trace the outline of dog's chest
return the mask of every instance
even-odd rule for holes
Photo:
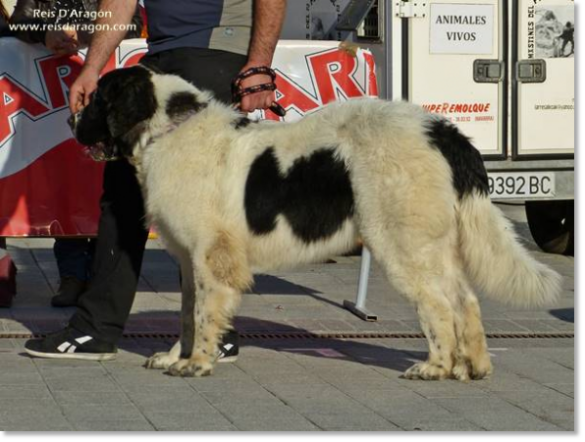
[[[334,147],[315,150],[311,155],[300,157],[284,173],[280,168],[275,149],[269,147],[252,162],[246,182],[244,199],[247,223],[254,235],[268,235],[276,229],[279,215],[288,223],[294,235],[299,239],[307,243],[328,239],[341,229],[345,221],[354,214],[354,201],[349,171],[343,161],[336,156]]]

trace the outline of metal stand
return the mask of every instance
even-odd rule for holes
[[[348,301],[344,301],[343,306],[350,311],[365,321],[374,322],[378,320],[377,316],[366,309],[365,304],[366,302],[368,285],[371,262],[371,253],[365,246],[362,252],[361,265],[356,302],[354,303]]]

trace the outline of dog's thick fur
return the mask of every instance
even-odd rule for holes
[[[230,326],[243,292],[253,282],[253,274],[320,260],[351,250],[361,236],[396,288],[414,304],[429,345],[429,359],[406,370],[406,378],[441,379],[452,377],[462,380],[483,378],[492,372],[474,286],[499,301],[521,306],[550,304],[560,292],[560,275],[533,259],[517,240],[511,225],[488,199],[487,176],[479,153],[452,124],[411,104],[362,98],[328,106],[294,124],[254,123],[178,77],[157,74],[139,66],[107,74],[101,81],[92,103],[72,122],[77,139],[86,145],[103,144],[135,163],[149,218],[182,266],[182,331],[180,341],[167,353],[156,354],[147,361],[147,367],[166,369],[172,375],[201,376],[212,373],[219,338]]]

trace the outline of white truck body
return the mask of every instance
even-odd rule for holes
[[[327,39],[350,40],[371,50],[375,57],[381,98],[395,100],[408,100],[422,105],[430,112],[441,113],[458,125],[482,153],[489,171],[492,197],[498,200],[572,200],[574,196],[575,64],[573,43],[569,39],[575,29],[574,0],[296,0],[290,3],[283,37],[290,39]],[[339,24],[352,15],[348,13],[352,7],[371,3],[368,32],[347,32],[335,28],[335,18]],[[371,22],[377,18],[373,31]]]

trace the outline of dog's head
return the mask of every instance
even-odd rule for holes
[[[119,157],[129,158],[133,156],[137,144],[145,134],[154,137],[169,130],[205,105],[210,98],[190,84],[176,76],[158,74],[142,66],[136,66],[128,68],[114,70],[101,78],[88,106],[70,117],[69,123],[78,142],[91,148],[106,158]]]

